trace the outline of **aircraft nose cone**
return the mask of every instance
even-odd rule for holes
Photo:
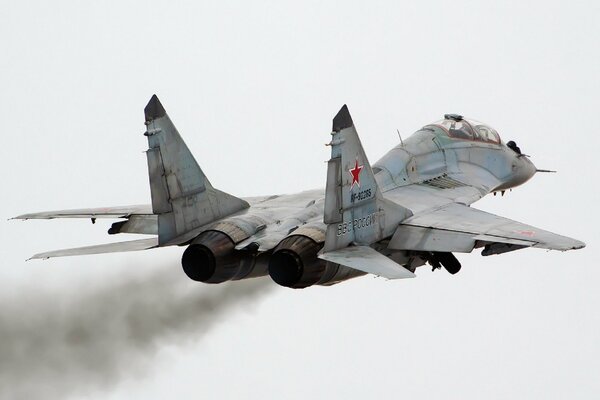
[[[536,172],[536,166],[531,162],[527,156],[520,156],[513,162],[513,175],[510,184],[511,188],[522,184],[526,182],[534,176]]]
[[[528,180],[536,174],[537,169],[533,163],[528,157],[525,156],[520,158],[524,161],[523,173],[526,177],[526,180]]]

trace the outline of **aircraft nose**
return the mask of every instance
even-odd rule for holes
[[[523,155],[517,155],[515,160],[513,162],[513,173],[512,177],[510,181],[510,186],[513,187],[520,185],[526,182],[533,177],[536,172],[536,167],[527,156]]]
[[[529,157],[523,155],[519,157],[519,158],[521,162],[521,167],[519,168],[522,181],[524,182],[532,178],[535,174],[537,169],[533,163],[529,158]]]

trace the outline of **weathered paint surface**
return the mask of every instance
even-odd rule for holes
[[[362,146],[347,107],[343,107],[334,119],[326,188],[287,195],[276,195],[241,199],[213,188],[172,123],[155,95],[145,109],[148,143],[148,165],[152,205],[56,211],[20,215],[20,219],[45,218],[121,218],[125,220],[112,225],[111,233],[140,233],[158,235],[153,241],[105,245],[43,253],[33,257],[42,258],[116,251],[142,250],[151,247],[188,244],[203,231],[216,230],[225,233],[234,242],[236,250],[249,250],[268,254],[284,239],[292,235],[303,235],[324,246],[319,257],[351,268],[336,267],[329,272],[333,283],[358,274],[351,269],[385,276],[387,270],[390,278],[410,277],[416,267],[428,261],[427,254],[434,252],[469,252],[476,248],[485,247],[483,255],[495,254],[527,247],[568,250],[586,246],[582,242],[474,209],[470,205],[488,194],[509,189],[524,183],[536,173],[535,167],[513,142],[504,143],[492,127],[454,115],[447,115],[444,120],[424,127],[395,147],[371,166]],[[391,263],[407,267],[395,271]],[[382,263],[382,257],[391,262]]]

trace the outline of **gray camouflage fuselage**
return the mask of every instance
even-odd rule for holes
[[[212,186],[173,124],[157,97],[153,96],[145,109],[148,168],[152,205],[57,211],[20,215],[20,219],[43,218],[123,218],[111,226],[109,234],[136,233],[153,235],[148,239],[39,253],[32,258],[41,258],[138,250],[175,245],[186,246],[182,259],[183,270],[193,280],[212,283],[269,275],[277,284],[300,289],[314,284],[329,285],[368,273],[393,279],[414,277],[415,268],[428,262],[435,269],[444,266],[452,275],[460,270],[460,263],[452,253],[468,253],[477,248],[483,248],[482,255],[499,254],[528,247],[533,247],[565,251],[585,247],[582,242],[472,208],[471,204],[488,194],[507,190],[524,183],[539,171],[513,141],[503,143],[494,128],[453,114],[444,115],[444,119],[421,129],[391,150],[371,167],[347,107],[343,106],[334,119],[330,142],[331,158],[328,162],[326,188],[285,195],[277,195],[242,199],[218,190]]]

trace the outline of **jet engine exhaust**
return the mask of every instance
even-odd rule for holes
[[[236,280],[267,275],[267,266],[253,251],[235,250],[235,244],[228,235],[222,232],[212,230],[201,233],[188,247],[184,252],[182,258],[183,270],[190,279],[206,283],[221,283],[230,280]]]
[[[274,282],[282,286],[293,288],[304,288],[312,285],[318,282],[324,274],[326,267],[326,261],[320,259],[316,256],[322,245],[305,236],[297,235],[293,235],[284,239],[277,247],[270,258],[269,265],[269,273]]]

